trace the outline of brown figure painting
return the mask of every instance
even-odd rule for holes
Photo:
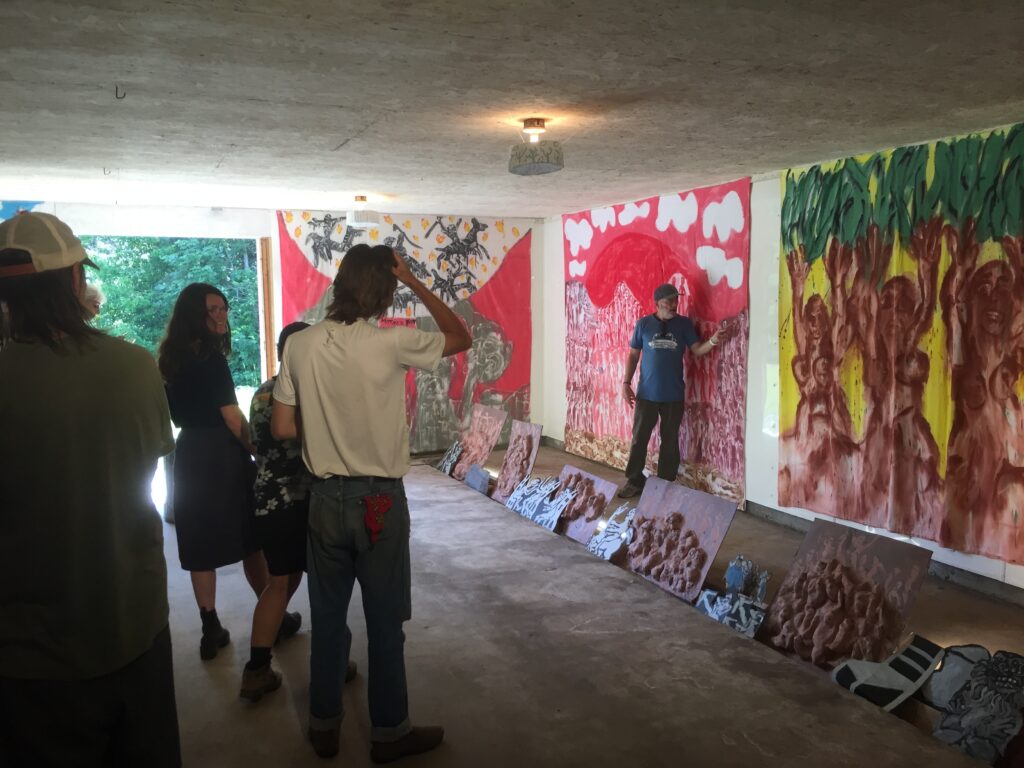
[[[458,480],[464,480],[469,467],[474,464],[483,466],[500,437],[507,415],[502,409],[483,405],[474,405],[469,430],[461,439],[462,450],[452,472],[452,476]]]
[[[503,503],[523,479],[530,476],[539,450],[542,429],[541,425],[517,420],[513,420],[509,442],[492,497],[496,501]]]

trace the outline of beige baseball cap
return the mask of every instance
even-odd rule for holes
[[[81,243],[67,224],[51,214],[36,212],[21,212],[0,223],[0,278],[15,277],[62,269],[81,263],[97,267],[88,257]],[[25,252],[21,254],[3,253],[8,249]]]

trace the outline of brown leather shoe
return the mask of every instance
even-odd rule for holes
[[[396,741],[386,742],[373,741],[371,747],[371,760],[375,763],[386,763],[395,761],[404,757],[426,752],[435,748],[442,742],[444,735],[444,729],[439,726],[421,726],[412,728],[410,732]]]
[[[339,750],[340,732],[340,727],[324,730],[318,730],[310,727],[308,733],[309,739],[313,746],[315,753],[320,757],[326,759],[332,758],[337,755]]]

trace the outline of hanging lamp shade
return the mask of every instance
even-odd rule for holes
[[[509,171],[514,174],[528,176],[546,174],[561,170],[564,166],[564,157],[561,143],[557,141],[539,141],[535,143],[524,143],[512,145],[509,163]]]

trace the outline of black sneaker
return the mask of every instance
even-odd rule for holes
[[[275,641],[275,645],[295,635],[301,627],[302,623],[302,618],[300,613],[296,612],[285,612],[280,625]]]
[[[211,660],[216,657],[219,649],[225,647],[230,642],[230,634],[224,627],[218,627],[203,634],[200,643],[200,655],[203,660]]]

